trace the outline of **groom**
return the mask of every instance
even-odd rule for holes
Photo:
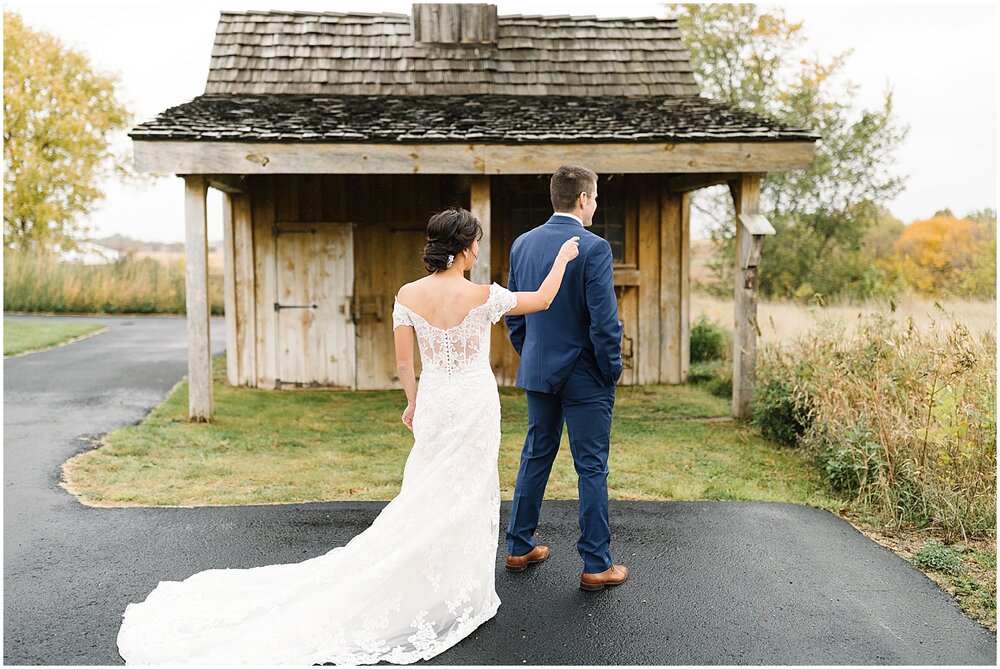
[[[543,281],[561,245],[572,236],[579,236],[579,259],[568,265],[559,292],[548,309],[530,315],[505,317],[512,344],[520,356],[516,384],[527,392],[528,429],[522,452],[507,534],[507,570],[520,571],[549,557],[548,548],[534,541],[543,494],[559,446],[564,420],[568,427],[571,452],[578,478],[580,536],[576,546],[584,563],[579,586],[586,590],[598,590],[625,582],[629,570],[611,560],[607,492],[609,439],[616,384],[622,370],[620,343],[622,332],[613,285],[612,252],[609,242],[588,230],[597,206],[597,174],[581,166],[562,166],[550,177],[550,194],[554,213],[546,223],[517,237],[510,250],[509,291],[535,291]]]

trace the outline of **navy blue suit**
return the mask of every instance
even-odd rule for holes
[[[613,285],[612,254],[608,241],[588,231],[576,219],[556,213],[544,224],[519,236],[510,249],[509,291],[536,291],[549,272],[562,243],[574,236],[579,236],[579,256],[568,264],[560,289],[548,310],[522,316],[505,317],[512,344],[520,356],[516,385],[526,390],[528,409],[528,429],[521,458],[507,534],[508,555],[524,555],[535,546],[534,537],[544,491],[560,442],[564,420],[567,425],[571,450],[578,479],[580,536],[577,545],[587,573],[596,573],[611,568],[610,535],[607,513],[607,486],[609,438],[616,383],[622,372],[621,347],[622,323],[618,320],[617,301]]]

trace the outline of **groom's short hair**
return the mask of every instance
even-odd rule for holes
[[[569,211],[573,209],[576,201],[581,192],[593,193],[598,177],[594,171],[585,167],[573,165],[559,167],[550,180],[550,197],[554,211]]]

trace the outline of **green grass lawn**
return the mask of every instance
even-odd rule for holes
[[[108,433],[100,446],[74,457],[64,465],[65,487],[87,504],[99,506],[180,506],[288,503],[335,500],[389,500],[397,494],[413,436],[398,419],[406,402],[401,390],[350,392],[303,390],[271,391],[229,387],[224,381],[225,359],[214,358],[213,423],[188,423],[186,380],[139,424]],[[655,500],[692,499],[737,499],[798,502],[832,510],[844,504],[827,490],[819,474],[796,451],[774,445],[728,417],[730,403],[693,386],[621,387],[616,400],[610,458],[609,494],[612,499]],[[511,499],[526,422],[526,404],[521,389],[501,390],[503,422],[499,463],[502,497]],[[576,499],[577,481],[565,435],[546,493],[550,499]]]
[[[89,322],[46,322],[5,319],[3,323],[3,356],[14,355],[28,351],[48,348],[77,337],[105,328],[104,324]]]

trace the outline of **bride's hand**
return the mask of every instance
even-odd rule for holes
[[[402,421],[412,432],[413,428],[413,419],[415,408],[415,406],[411,404],[408,404],[402,415]]]
[[[578,256],[579,252],[578,245],[579,236],[575,236],[563,243],[558,255],[557,258],[563,260],[567,263]]]

